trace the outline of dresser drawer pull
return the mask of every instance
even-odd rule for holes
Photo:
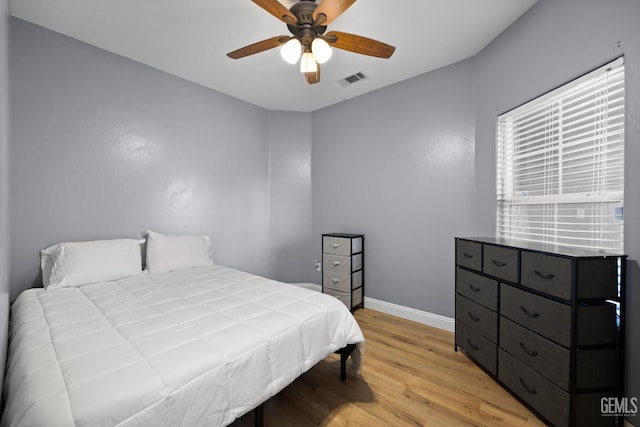
[[[524,380],[520,377],[519,376],[519,380],[524,389],[530,394],[534,395],[538,394],[538,391],[535,389],[527,385]]]
[[[479,349],[479,346],[476,345],[472,343],[470,339],[467,339],[467,342],[471,348],[472,349],[476,351]]]
[[[541,272],[537,270],[533,270],[536,275],[543,279],[548,280],[552,279],[556,276],[554,274]]]
[[[468,259],[473,258],[474,256],[474,255],[469,253],[463,252],[463,256]]]
[[[538,353],[536,350],[532,350],[528,349],[524,343],[521,342],[519,343],[523,351],[529,355],[533,357],[535,357],[539,354]]]
[[[333,243],[335,244],[332,244],[332,246],[335,250],[336,249],[341,245],[337,243]]]
[[[468,316],[472,321],[477,322],[481,319],[470,312],[467,312]]]
[[[507,265],[507,263],[505,262],[503,262],[493,259],[491,260],[494,265],[498,267],[503,267]]]
[[[520,308],[524,314],[532,318],[538,318],[540,315],[540,313],[533,311],[532,311],[521,305]]]
[[[333,265],[337,267],[338,266],[342,263],[339,261],[333,261]]]
[[[334,279],[333,277],[332,282],[335,284],[339,283],[340,280],[335,278]]]
[[[479,292],[481,289],[481,288],[473,286],[472,284],[468,284],[468,288],[469,287],[471,291],[475,292]]]

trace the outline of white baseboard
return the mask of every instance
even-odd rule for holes
[[[455,328],[454,325],[454,319],[439,315],[387,302],[375,299],[369,297],[365,297],[365,307],[368,308],[405,319],[453,332]],[[310,283],[292,283],[292,284],[320,292],[322,291],[321,285]]]
[[[624,427],[633,427],[635,426],[628,421],[629,420],[624,420]]]
[[[375,299],[369,297],[365,297],[365,308],[367,308],[413,321],[441,329],[453,332],[455,328],[455,324],[454,319],[448,317],[395,304]]]

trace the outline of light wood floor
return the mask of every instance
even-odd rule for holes
[[[368,309],[360,309],[354,314],[365,336],[366,349],[361,377],[354,372],[349,361],[347,381],[339,381],[339,357],[334,355],[321,362],[265,404],[264,426],[292,427],[317,426],[489,426],[545,426],[536,417],[460,352],[454,352],[454,339],[452,333],[409,321]],[[253,426],[253,412],[234,422],[233,427]]]

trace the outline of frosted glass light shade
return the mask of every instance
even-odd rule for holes
[[[309,73],[309,72],[313,73],[317,72],[317,64],[313,54],[310,52],[304,52],[301,58],[300,67],[300,71],[303,73]]]
[[[295,64],[298,60],[301,54],[301,45],[298,39],[293,38],[287,42],[281,47],[280,52],[282,57],[287,63],[291,64]]]
[[[313,41],[311,46],[313,54],[317,63],[322,64],[326,62],[331,58],[332,54],[332,50],[329,44],[324,40],[320,38],[315,38]]]

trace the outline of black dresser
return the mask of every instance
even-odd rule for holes
[[[624,300],[626,256],[599,253],[594,251],[490,238],[456,238],[455,350],[460,349],[546,421],[556,426],[616,426],[623,418],[602,415],[601,398],[622,397],[624,341]]]

